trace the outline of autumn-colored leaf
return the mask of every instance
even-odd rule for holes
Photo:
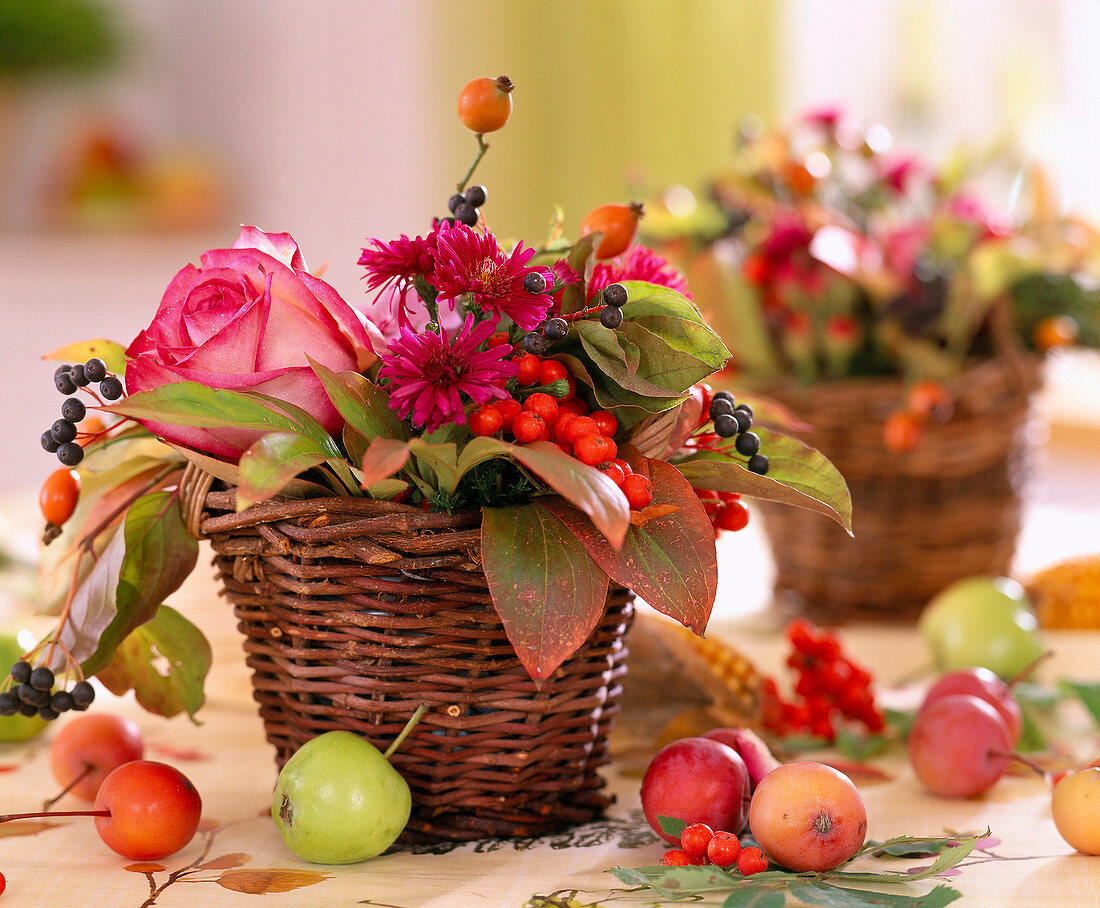
[[[124,347],[116,342],[100,338],[91,340],[69,344],[44,355],[41,359],[68,362],[83,362],[93,357],[98,357],[104,360],[109,371],[121,376],[125,371],[127,360]]]
[[[247,870],[231,870],[220,875],[215,882],[226,889],[247,894],[261,894],[286,892],[316,884],[332,878],[330,874],[326,874],[315,871],[283,869],[251,869]]]
[[[382,480],[389,478],[404,467],[410,455],[410,444],[406,441],[379,437],[372,440],[362,460],[361,467],[363,475],[360,486],[365,489]]]
[[[229,853],[204,862],[198,866],[198,869],[210,870],[219,869],[228,869],[240,866],[251,860],[251,855],[244,853]]]
[[[164,865],[152,862],[139,862],[123,866],[123,869],[130,872],[146,874],[161,872],[167,869]]]
[[[62,823],[35,820],[22,820],[0,824],[0,837],[11,837],[36,835],[53,827],[66,825]]]
[[[654,500],[658,505],[672,504],[678,511],[648,520],[644,527],[630,526],[621,550],[616,551],[592,528],[591,523],[561,499],[548,498],[536,503],[558,516],[582,544],[594,561],[616,581],[632,590],[654,608],[701,634],[706,627],[717,591],[717,559],[712,525],[691,487],[675,468],[662,461],[648,460],[648,465]]]
[[[643,527],[652,520],[675,512],[680,510],[679,506],[668,504],[662,505],[651,505],[641,510],[632,510],[630,514],[630,523],[634,526],[639,527]]]

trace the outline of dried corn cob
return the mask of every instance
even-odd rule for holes
[[[1047,568],[1033,576],[1026,585],[1035,607],[1041,626],[1049,628],[1100,629],[1100,555],[1092,555],[1068,560]]]

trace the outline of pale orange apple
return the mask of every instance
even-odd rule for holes
[[[859,792],[847,776],[833,768],[817,762],[804,761],[781,765],[764,776],[756,788],[750,805],[749,826],[756,841],[770,859],[792,871],[825,871],[836,867],[852,858],[864,843],[867,827],[866,810]]]
[[[1081,852],[1093,855],[1100,855],[1100,766],[1092,766],[1066,775],[1054,786],[1052,798],[1052,814],[1058,832],[1069,845]]]

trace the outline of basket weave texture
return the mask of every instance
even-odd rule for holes
[[[1035,466],[1034,419],[1028,400],[1040,382],[1040,362],[1029,357],[1011,360],[993,359],[970,368],[946,388],[954,396],[954,411],[948,422],[929,422],[921,445],[912,453],[892,454],[883,447],[883,422],[904,398],[903,384],[898,379],[851,379],[802,387],[769,388],[768,393],[814,424],[799,437],[828,456],[847,480],[852,496],[854,539],[821,515],[768,502],[759,502],[777,569],[776,598],[781,605],[824,622],[836,623],[854,619],[912,620],[935,594],[955,580],[975,574],[1006,574],[1014,555],[1025,485]]]
[[[197,526],[213,546],[217,572],[238,619],[262,720],[280,766],[309,738],[337,728],[360,734],[384,751],[421,702],[430,708],[390,759],[412,790],[413,812],[402,842],[460,841],[490,836],[529,836],[592,819],[610,803],[596,770],[608,761],[607,739],[626,668],[625,636],[633,615],[633,594],[612,584],[604,614],[582,648],[538,688],[520,664],[491,603],[480,557],[480,512],[446,515],[370,499],[338,498],[268,501],[234,514],[235,491],[206,491]]]

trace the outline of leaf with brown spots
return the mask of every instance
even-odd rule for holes
[[[240,866],[251,860],[251,855],[244,853],[231,853],[217,857],[198,865],[198,869],[210,870],[219,869],[228,869]]]
[[[251,870],[231,870],[223,874],[214,882],[226,889],[247,894],[261,894],[286,892],[318,883],[331,878],[331,875],[313,871],[282,869],[253,869]]]

